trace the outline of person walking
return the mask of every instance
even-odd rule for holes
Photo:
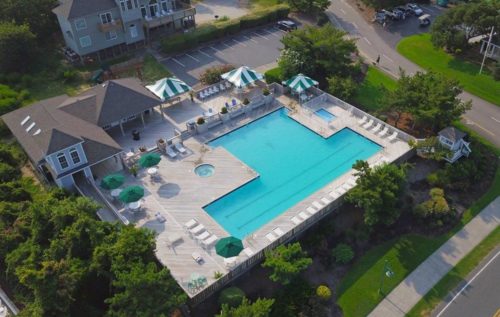
[[[376,60],[376,64],[379,64],[380,60],[380,56],[379,54]]]

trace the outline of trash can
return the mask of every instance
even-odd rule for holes
[[[132,132],[133,140],[137,141],[140,140],[140,132],[137,130],[133,130]]]

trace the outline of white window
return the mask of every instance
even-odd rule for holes
[[[87,28],[86,21],[84,18],[78,18],[80,19],[76,19],[74,23],[75,23],[76,30],[82,30]]]
[[[82,47],[88,47],[92,45],[92,43],[91,39],[89,35],[83,37],[80,37],[79,41],[80,41],[81,48]]]
[[[167,0],[161,0],[161,7],[163,11],[168,12],[168,7],[167,2],[168,4]]]
[[[130,35],[131,38],[136,38],[138,37],[138,33],[137,26],[135,24],[131,24],[129,27]]]
[[[158,5],[157,0],[150,0],[149,3],[150,16],[153,17],[157,16],[158,10]]]
[[[60,165],[61,169],[65,169],[69,167],[65,154],[63,153],[59,153],[57,156],[58,161]]]
[[[78,152],[75,148],[71,148],[73,149],[70,149],[70,155],[72,160],[75,165],[81,162]]]
[[[112,23],[111,22],[113,21],[112,14],[109,12],[105,12],[107,13],[100,14],[100,16],[102,24]]]
[[[120,7],[122,11],[125,11],[126,9],[125,0],[120,0]]]
[[[139,5],[138,0],[134,0],[134,2],[135,8],[139,8]]]
[[[132,10],[133,9],[132,0],[126,0],[127,9],[130,10]]]
[[[106,32],[105,35],[106,40],[111,41],[109,40],[113,40],[117,38],[117,34],[116,31],[108,31],[110,32]]]
[[[146,7],[143,5],[141,5],[141,13],[143,18],[145,18],[147,15]]]

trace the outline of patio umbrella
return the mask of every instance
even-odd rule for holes
[[[124,182],[125,178],[123,175],[119,174],[110,174],[103,178],[100,185],[102,188],[112,190],[110,189],[115,189],[121,186]]]
[[[243,245],[241,240],[235,237],[230,236],[219,240],[216,245],[216,253],[221,256],[227,258],[234,257],[238,255],[243,249]]]
[[[309,77],[302,74],[299,74],[295,76],[284,82],[282,83],[286,86],[287,86],[293,90],[298,93],[302,93],[303,92],[307,89],[313,86],[318,85],[318,82],[314,80]]]
[[[157,96],[163,101],[170,99],[176,96],[187,92],[191,90],[191,87],[181,80],[173,77],[171,78],[164,78],[157,81],[152,85],[145,86],[146,88],[152,92]]]
[[[126,188],[119,194],[119,200],[125,203],[128,203],[135,202],[141,199],[144,195],[144,190],[142,187],[138,186],[130,186]]]
[[[258,80],[263,80],[263,75],[253,70],[246,66],[243,66],[239,68],[226,73],[220,76],[228,81],[238,88],[241,88],[245,86]]]
[[[139,160],[139,165],[142,167],[151,167],[156,165],[160,162],[161,158],[161,157],[159,154],[155,153],[146,153],[148,154],[144,154]]]

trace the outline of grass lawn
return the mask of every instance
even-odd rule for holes
[[[462,260],[425,295],[413,308],[406,316],[409,317],[414,317],[429,316],[432,311],[445,297],[448,293],[458,286],[469,273],[493,250],[500,244],[500,227],[498,227],[484,240]]]
[[[408,234],[375,247],[358,259],[341,282],[338,289],[338,304],[342,308],[344,316],[366,316],[383,299],[378,293],[378,290],[385,260],[388,260],[395,274],[392,278],[384,278],[384,293],[388,294],[396,286],[424,260],[467,223],[495,198],[500,195],[500,168],[498,168],[492,185],[489,190],[464,213],[459,224],[447,233],[436,237],[431,237]]]
[[[165,77],[170,77],[172,74],[166,69],[164,65],[160,63],[150,54],[146,54],[144,57],[144,62],[142,70],[142,81],[145,83],[152,83],[155,81]],[[135,69],[130,71],[126,72],[120,74],[120,77],[129,77],[129,76],[133,77],[137,76]]]
[[[375,111],[379,109],[383,106],[383,91],[380,87],[385,87],[386,89],[391,90],[395,89],[396,85],[396,80],[382,71],[374,67],[370,66],[364,79],[363,83],[360,85],[353,98],[353,102],[361,106],[365,110],[370,112]]]
[[[496,81],[488,74],[478,74],[480,66],[463,60],[453,56],[445,52],[441,49],[434,48],[430,40],[430,34],[420,34],[407,37],[399,42],[397,48],[398,52],[424,69],[436,71],[459,81],[465,90],[500,107],[500,81]]]
[[[251,0],[251,4],[253,8],[257,9],[259,8],[263,8],[273,6],[281,3],[281,1],[277,0]]]

